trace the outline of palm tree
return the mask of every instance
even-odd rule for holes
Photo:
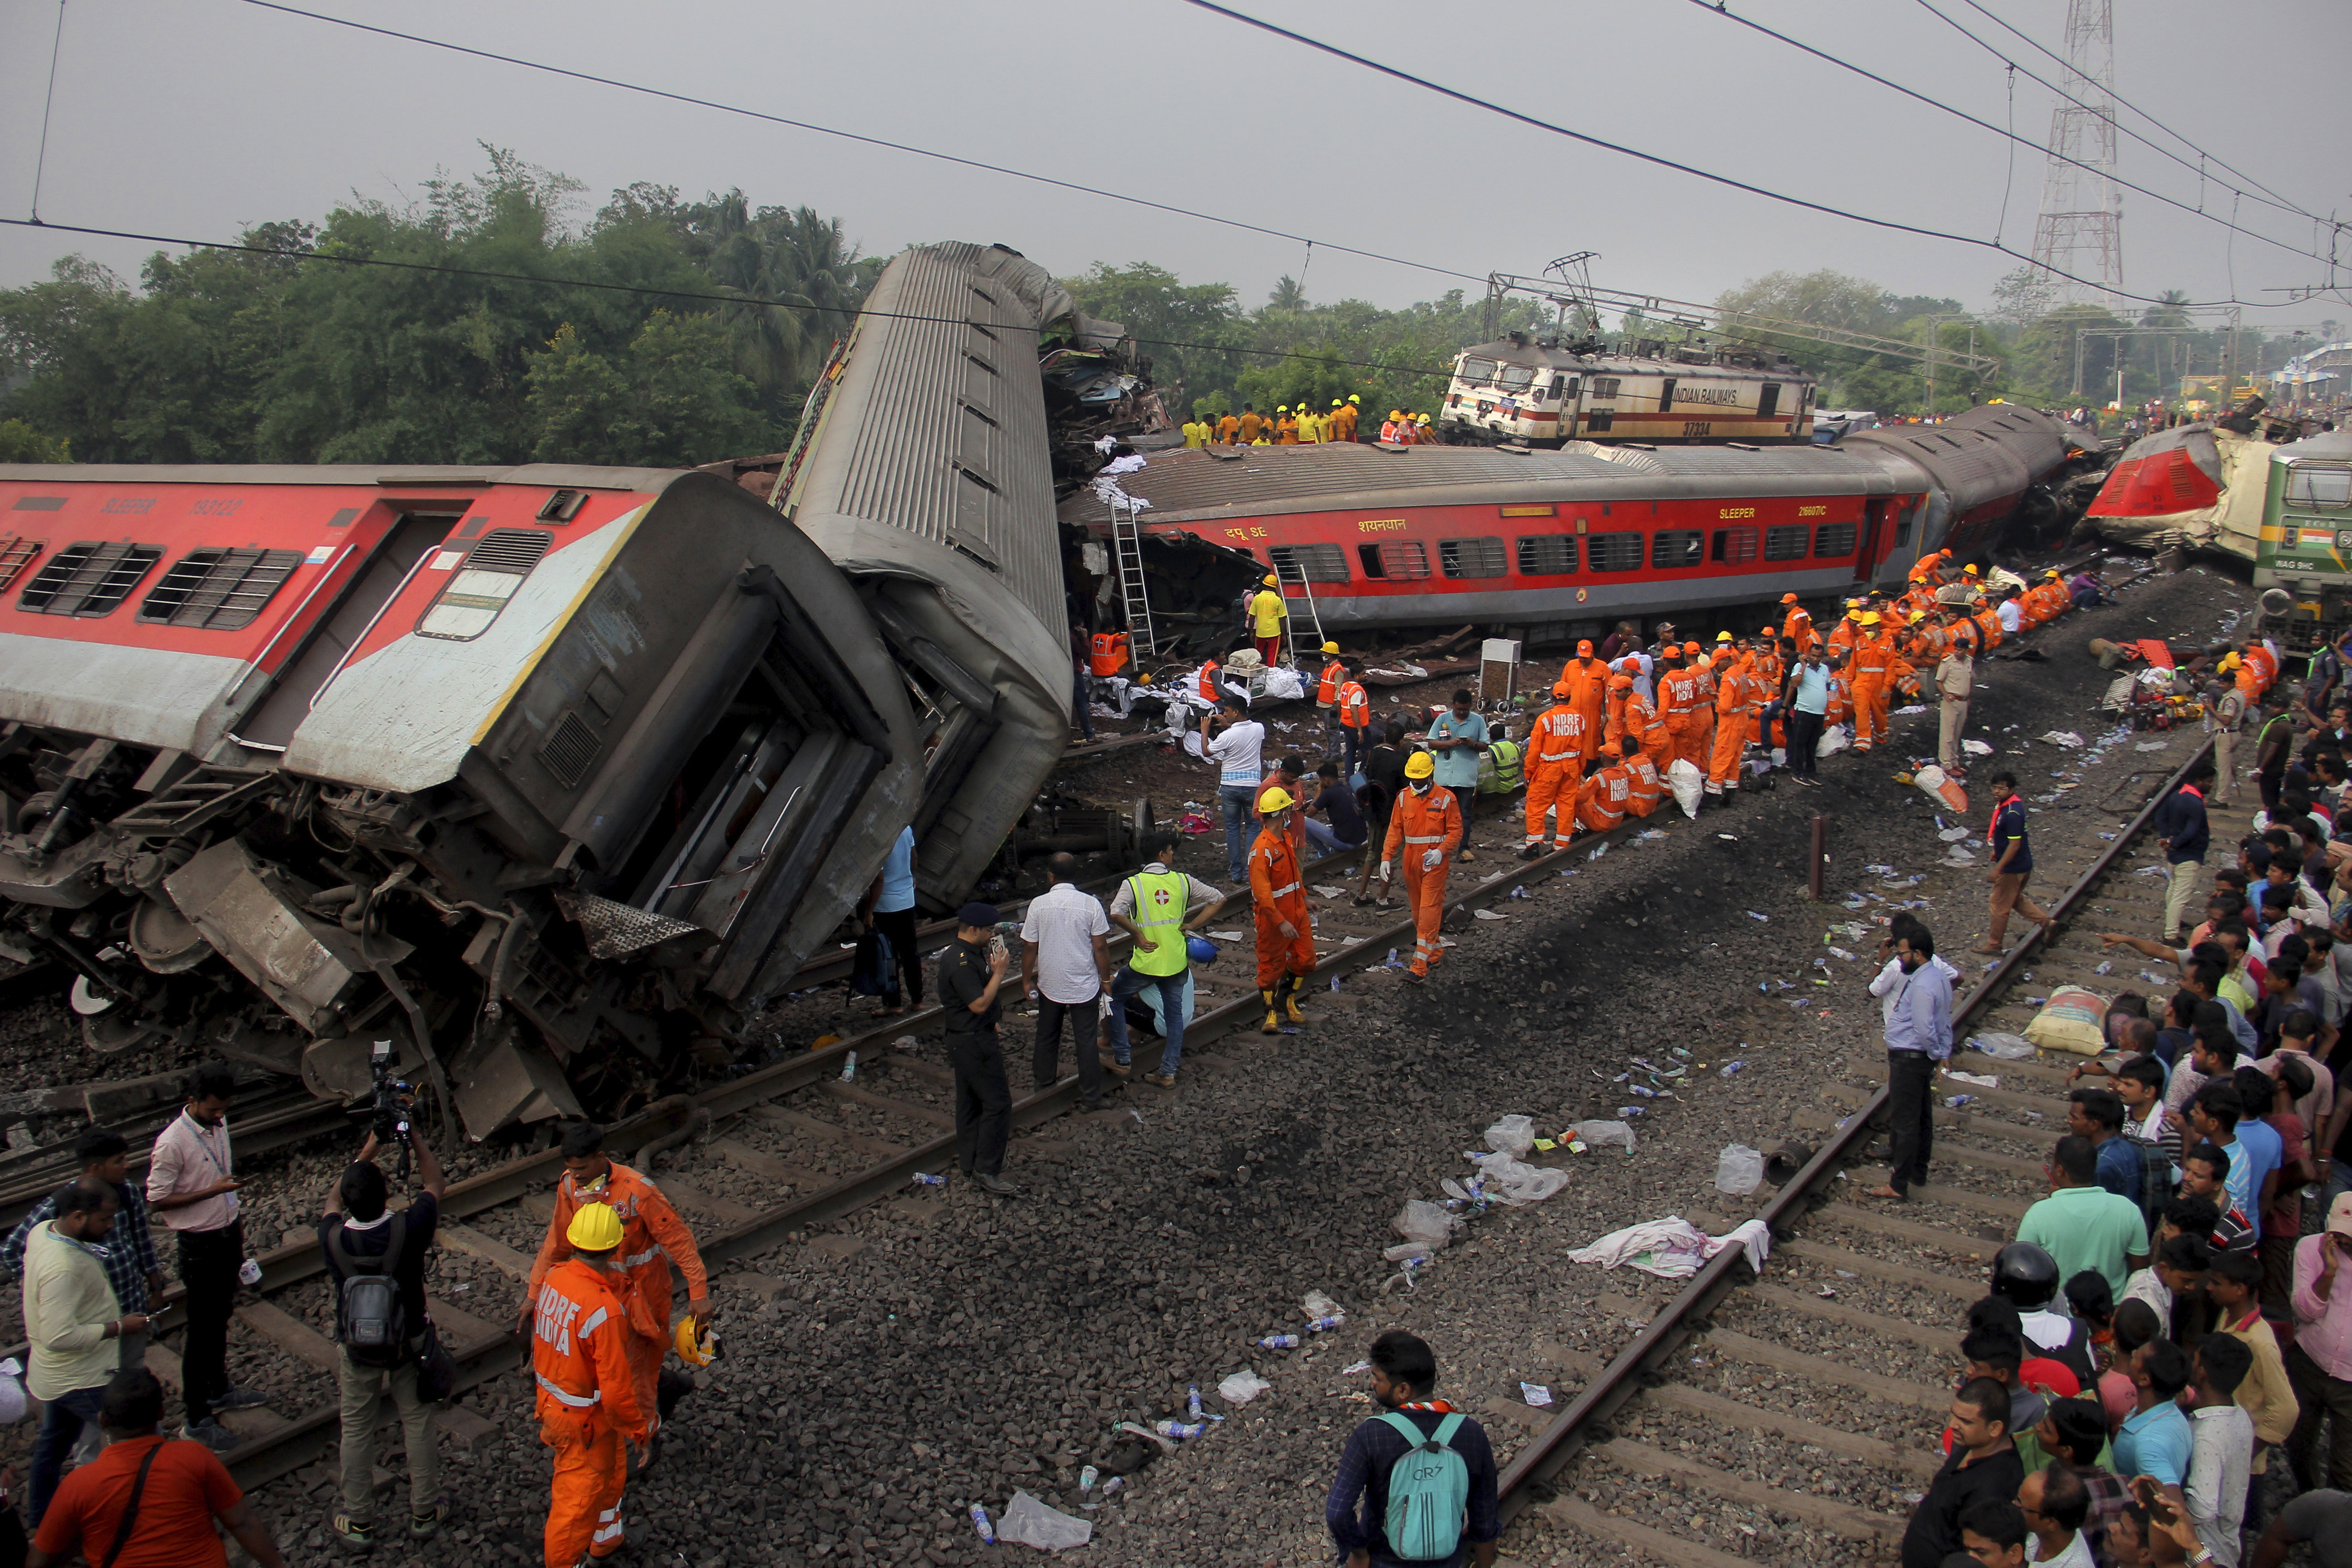
[[[838,219],[826,219],[808,206],[751,210],[739,189],[707,205],[697,225],[702,264],[722,288],[744,296],[743,302],[719,308],[740,370],[762,389],[790,386],[814,376],[833,339],[847,328],[864,291],[856,247],[846,242]]]

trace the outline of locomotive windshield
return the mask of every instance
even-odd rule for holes
[[[1517,394],[1524,391],[1533,380],[1536,374],[1536,367],[1519,364],[1505,363],[1500,366],[1500,377],[1497,384],[1505,392]]]
[[[2290,468],[2285,497],[2288,504],[2327,509],[2342,509],[2352,505],[2352,467],[2297,463]]]
[[[1490,359],[1465,357],[1461,363],[1458,374],[1463,381],[1474,386],[1492,384],[1496,368],[1496,362]]]

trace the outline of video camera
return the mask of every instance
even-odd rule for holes
[[[414,1094],[413,1085],[397,1076],[393,1062],[393,1042],[387,1038],[373,1041],[370,1060],[372,1087],[369,1098],[362,1105],[353,1107],[353,1114],[367,1116],[371,1131],[380,1147],[399,1149],[399,1172],[404,1178],[409,1173],[411,1129],[410,1109]]]

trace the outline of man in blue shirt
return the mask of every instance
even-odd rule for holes
[[[1995,957],[2000,954],[2008,919],[2012,909],[2042,926],[2046,935],[2055,925],[2054,918],[2026,897],[2025,888],[2033,868],[2026,825],[2026,813],[2012,773],[1997,773],[1990,782],[1996,801],[1988,832],[1988,842],[1995,860],[1986,877],[1991,887],[1989,932],[1986,942],[1972,951]]]
[[[2189,1355],[2168,1339],[2156,1339],[2140,1345],[2121,1366],[2134,1381],[2136,1411],[2125,1419],[2112,1439],[2113,1470],[2121,1477],[2152,1476],[2179,1509],[2186,1504],[2183,1493],[2193,1454],[2193,1436],[2187,1417],[2176,1403],[2176,1396],[2190,1379]]]
[[[2266,1182],[2275,1173],[2282,1152],[2277,1133],[2255,1119],[2242,1118],[2243,1100],[2233,1081],[2220,1079],[2201,1086],[2189,1108],[2189,1126],[2198,1136],[2223,1151],[2231,1165],[2224,1180],[2234,1209],[2245,1215],[2259,1240]],[[2260,1143],[2252,1137],[2257,1128],[2268,1138]]]
[[[1473,692],[1463,688],[1453,692],[1451,710],[1439,716],[1427,730],[1426,742],[1434,764],[1434,783],[1452,791],[1462,814],[1464,842],[1454,859],[1462,864],[1474,860],[1467,842],[1473,823],[1480,756],[1488,747],[1490,739],[1485,719],[1473,709]]]
[[[1326,1502],[1327,1525],[1347,1568],[1389,1568],[1397,1562],[1385,1534],[1390,1474],[1395,1463],[1412,1450],[1392,1421],[1378,1416],[1360,1423],[1349,1437]],[[1376,1405],[1401,1415],[1428,1436],[1454,1413],[1447,1402],[1433,1397],[1437,1378],[1433,1354],[1424,1341],[1406,1331],[1391,1330],[1376,1338],[1370,1349],[1370,1393]],[[1445,1558],[1415,1561],[1426,1568],[1460,1568],[1465,1562],[1487,1568],[1495,1562],[1500,1522],[1497,1505],[1497,1472],[1490,1444],[1478,1422],[1465,1417],[1448,1443],[1465,1462],[1468,1486],[1466,1520],[1457,1549]]]
[[[868,889],[861,911],[868,929],[878,933],[889,945],[893,959],[877,1016],[897,1016],[906,1011],[900,994],[900,978],[914,1006],[922,1005],[921,966],[917,955],[916,901],[914,868],[915,838],[911,826],[902,828],[881,869]]]
[[[2078,1088],[2069,1092],[2068,1126],[2071,1132],[2090,1140],[2097,1149],[2096,1183],[2107,1191],[2138,1204],[2142,1202],[2141,1161],[2137,1149],[2121,1135],[2125,1114],[2122,1100],[2110,1089]]]
[[[1794,777],[1801,784],[1817,785],[1818,748],[1824,726],[1832,676],[1824,656],[1824,647],[1818,639],[1807,649],[1790,677],[1790,707],[1786,718],[1787,760]]]

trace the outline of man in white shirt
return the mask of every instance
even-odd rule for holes
[[[226,1116],[235,1088],[235,1078],[225,1066],[210,1065],[195,1071],[184,1112],[163,1129],[152,1148],[145,1191],[149,1208],[178,1235],[178,1272],[184,1286],[186,1320],[182,1372],[186,1418],[182,1436],[205,1443],[216,1453],[227,1452],[239,1441],[215,1420],[219,1412],[249,1408],[268,1403],[266,1394],[229,1384],[226,1361],[227,1331],[246,1253]]]
[[[1220,770],[1219,799],[1226,830],[1229,882],[1247,884],[1247,849],[1256,832],[1255,800],[1262,784],[1265,725],[1247,717],[1246,704],[1239,698],[1228,697],[1221,702],[1219,713],[1203,721],[1204,750],[1212,764]]]
[[[2017,591],[2012,589],[2004,595],[1997,609],[1997,617],[2005,636],[2016,635],[2021,631],[2022,625],[2022,613]]]
[[[2095,1568],[2095,1559],[2082,1528],[2088,1516],[2091,1500],[2084,1480],[2063,1462],[2054,1460],[2042,1469],[2027,1475],[2017,1494],[2017,1504],[2023,1512],[2032,1542],[2027,1562],[2041,1568]]]
[[[2238,1568],[2242,1558],[2241,1537],[2254,1437],[2252,1420],[2233,1395],[2253,1363],[2252,1349],[2231,1334],[2215,1332],[2200,1341],[2192,1359],[2194,1406],[2189,1413],[2192,1439],[2191,1461],[2183,1493],[2199,1538],[2219,1568]]]
[[[1033,1087],[1041,1091],[1058,1080],[1059,1043],[1066,1016],[1072,1033],[1082,1104],[1089,1110],[1100,1108],[1104,1076],[1097,1045],[1100,997],[1111,973],[1107,944],[1109,923],[1100,900],[1076,886],[1077,866],[1075,857],[1064,851],[1048,858],[1049,889],[1029,902],[1022,931],[1024,988],[1038,1000],[1039,1010],[1033,1062]]]

